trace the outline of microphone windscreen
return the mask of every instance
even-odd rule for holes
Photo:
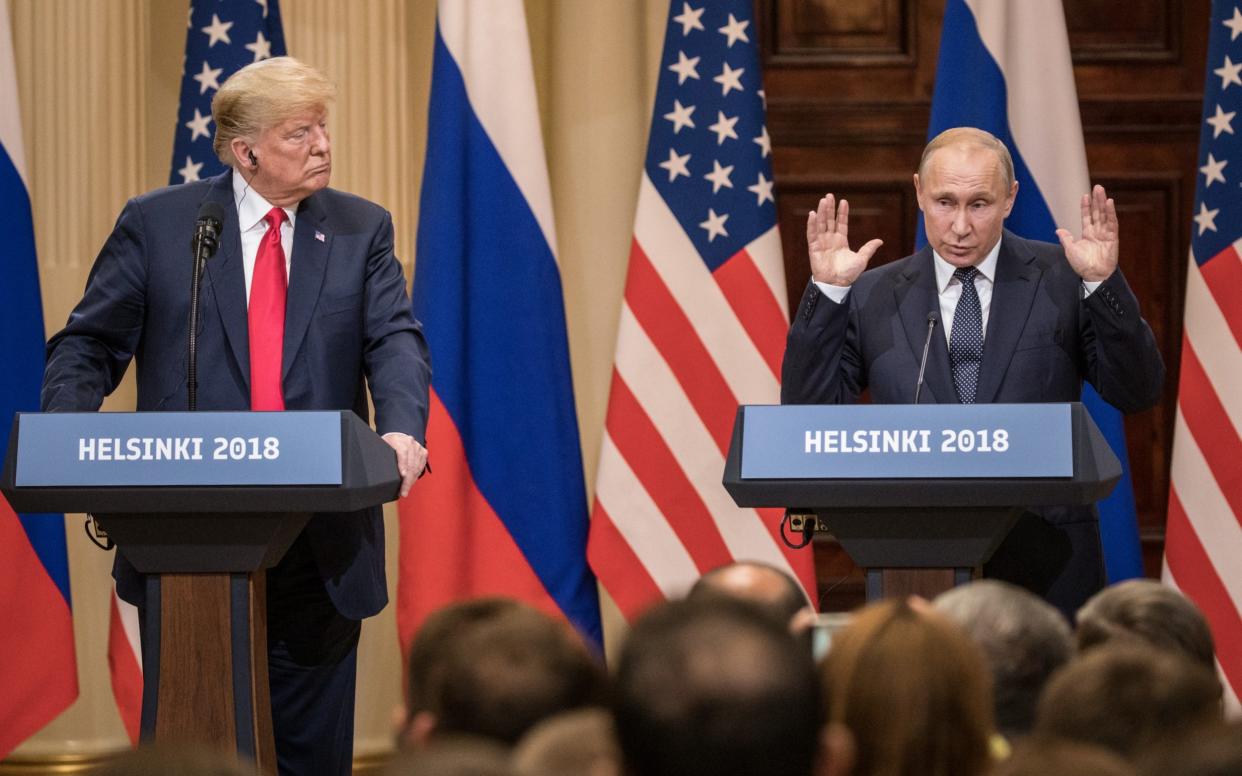
[[[207,220],[214,221],[217,230],[222,226],[225,218],[225,211],[223,207],[219,202],[213,201],[207,201],[202,203],[199,209],[197,219],[200,222]]]

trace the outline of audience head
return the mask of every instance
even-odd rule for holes
[[[1016,747],[1010,756],[998,764],[991,776],[1136,776],[1137,772],[1128,762],[1104,748],[1084,743],[1059,739],[1046,739],[1028,738]]]
[[[1056,737],[1100,745],[1130,760],[1148,747],[1180,741],[1192,731],[1222,719],[1221,686],[1214,673],[1180,655],[1133,644],[1118,643],[1097,647],[1073,660],[1053,677],[1038,705],[1034,735]]]
[[[1079,651],[1085,651],[1100,644],[1120,641],[1144,643],[1158,649],[1176,651],[1211,670],[1215,669],[1213,638],[1207,620],[1193,602],[1176,590],[1153,580],[1130,580],[1109,587],[1092,597],[1077,613],[1077,639]]]
[[[822,718],[818,683],[810,656],[778,621],[751,603],[710,596],[699,599],[670,602],[653,609],[636,623],[621,654],[615,683],[615,724],[625,772],[633,776],[751,776],[807,776],[815,766]]]
[[[411,646],[408,660],[406,700],[410,716],[430,709],[431,689],[436,683],[447,659],[457,648],[457,641],[471,628],[479,624],[494,620],[502,615],[519,609],[521,605],[516,600],[500,597],[482,597],[448,605],[431,614],[419,629]]]
[[[1011,738],[1028,733],[1033,723],[1036,705],[1043,687],[1054,672],[1068,661],[1073,653],[1073,642],[1068,623],[1056,608],[1024,589],[997,580],[978,580],[943,593],[934,600],[934,608],[956,623],[982,650],[992,677],[995,722],[999,732]]]
[[[830,723],[841,723],[855,736],[856,773],[872,776],[973,776],[984,773],[990,764],[989,741],[992,732],[991,691],[982,653],[959,628],[933,611],[918,612],[903,600],[889,600],[864,607],[836,637],[821,667]]]
[[[530,730],[515,747],[512,760],[515,770],[522,776],[621,776],[620,755],[611,716],[604,708],[592,708],[562,713],[543,721]]]
[[[468,737],[447,737],[421,749],[399,753],[383,770],[384,776],[518,776],[510,763],[508,750],[495,741]]]
[[[1197,732],[1178,745],[1161,748],[1144,757],[1139,770],[1145,776],[1237,776],[1242,773],[1242,722],[1234,721],[1228,724],[1213,725]]]
[[[429,672],[412,694],[424,720],[412,734],[415,744],[446,735],[469,735],[486,737],[511,746],[534,724],[558,712],[605,703],[605,675],[585,646],[569,626],[523,604],[502,605],[488,616],[466,621],[445,634],[444,651],[439,654]]]
[[[707,596],[721,595],[753,602],[780,619],[782,623],[793,623],[796,617],[811,610],[808,600],[800,584],[786,572],[772,565],[753,561],[739,561],[721,566],[702,575],[687,594],[687,598],[696,599]]]

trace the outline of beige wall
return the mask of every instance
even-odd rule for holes
[[[91,262],[126,198],[167,182],[186,25],[186,0],[9,0],[46,319],[50,331],[59,327],[80,293]],[[664,0],[526,0],[542,122],[549,161],[569,329],[569,337],[588,488],[592,486],[601,436],[636,193],[667,4]],[[340,97],[332,122],[335,157],[334,185],[380,202],[393,211],[400,257],[411,271],[425,137],[435,6],[431,0],[283,0],[281,6],[290,53],[322,68],[339,85]],[[81,696],[73,707],[17,751],[17,756],[95,755],[127,744],[111,701],[106,656],[110,556],[95,549],[82,534],[80,515],[67,518]],[[389,746],[390,711],[399,701],[399,664],[392,607],[366,624],[360,656],[357,755],[380,753]],[[133,386],[125,385],[108,403],[112,409],[132,408]],[[395,568],[395,524],[389,517],[390,568]]]

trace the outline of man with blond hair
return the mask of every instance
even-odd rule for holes
[[[215,202],[225,214],[218,253],[205,265],[200,296],[197,409],[204,410],[350,410],[368,419],[368,385],[378,431],[395,452],[404,496],[423,470],[430,372],[426,341],[411,313],[401,266],[394,256],[392,219],[382,207],[328,187],[332,161],[327,119],[334,88],[318,70],[282,56],[252,64],[233,75],[213,98],[214,150],[230,170],[216,178],[153,191],[128,201],[94,264],[82,299],[50,344],[41,400],[45,411],[93,411],[116,388],[132,357],[137,363],[138,410],[185,410],[189,406],[185,363],[192,262],[187,250],[200,206]],[[315,514],[279,564],[267,572],[269,671],[277,755],[281,773],[347,774],[351,771],[356,653],[361,620],[378,612],[387,602],[382,514],[377,507],[348,515]],[[114,568],[119,596],[144,608],[144,582],[120,550]]]
[[[1081,237],[1057,229],[1060,245],[1024,239],[1003,228],[1019,190],[1010,153],[998,139],[983,130],[961,127],[944,131],[928,144],[913,181],[929,244],[915,254],[863,273],[882,241],[873,239],[852,251],[848,238],[849,203],[828,193],[806,219],[811,280],[793,317],[782,372],[782,403],[852,403],[868,388],[872,403],[914,402],[921,358],[931,324],[942,330],[931,338],[921,403],[1079,402],[1084,379],[1121,412],[1137,412],[1156,404],[1166,373],[1154,339],[1119,268],[1119,228],[1115,205],[1099,184],[1081,198]],[[1056,605],[1068,618],[1104,581],[1097,517],[1093,508],[1061,506],[1024,514],[984,571],[1029,589]]]

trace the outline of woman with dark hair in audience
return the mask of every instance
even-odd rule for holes
[[[987,773],[992,763],[989,746],[993,728],[990,682],[981,651],[957,627],[937,613],[917,611],[904,601],[888,600],[861,609],[846,628],[834,638],[831,650],[821,666],[829,722],[843,724],[855,737],[855,776],[978,776]]]

